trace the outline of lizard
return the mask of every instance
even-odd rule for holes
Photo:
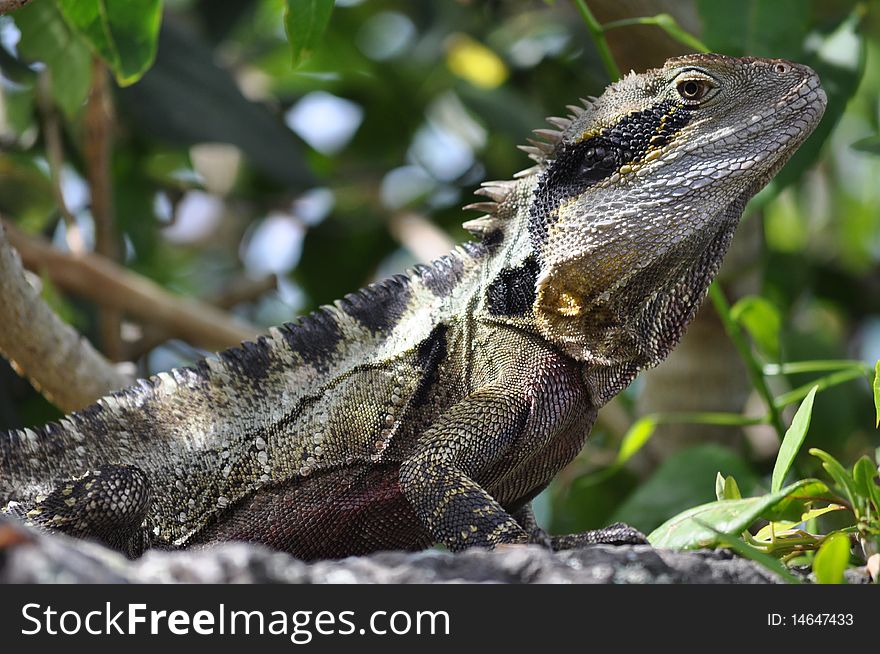
[[[387,549],[417,550],[439,543],[451,550],[539,543],[558,549],[593,543],[643,543],[641,533],[623,524],[573,535],[549,536],[536,525],[530,502],[582,449],[600,407],[628,386],[640,370],[659,364],[679,341],[714,278],[748,200],[769,182],[818,124],[827,102],[817,75],[806,66],[782,60],[698,54],[669,59],[661,68],[630,74],[548,122],[524,148],[535,164],[509,180],[483,183],[477,192],[484,200],[465,207],[485,214],[463,225],[477,237],[443,257],[367,287],[263,336],[189,366],[162,372],[43,427],[12,430],[0,436],[0,502],[30,525],[99,541],[134,557],[148,547],[186,548],[227,540],[259,542],[305,559],[340,557]]]

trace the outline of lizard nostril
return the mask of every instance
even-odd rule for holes
[[[787,73],[792,68],[788,64],[782,63],[778,63],[774,65],[773,69],[776,73],[783,74]]]

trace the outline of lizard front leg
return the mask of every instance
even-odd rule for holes
[[[506,543],[526,543],[529,535],[517,522],[475,479],[503,459],[508,453],[508,449],[522,432],[529,414],[529,404],[525,397],[501,388],[488,387],[475,392],[451,408],[421,437],[415,452],[402,463],[400,470],[400,486],[419,518],[436,541],[456,552],[472,546],[492,547]]]

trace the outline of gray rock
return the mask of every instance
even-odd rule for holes
[[[627,584],[672,583],[778,583],[778,578],[759,566],[725,551],[679,552],[653,549],[649,546],[595,546],[578,550],[555,553],[537,546],[512,546],[495,551],[472,550],[457,554],[432,550],[417,552],[385,552],[333,561],[306,562],[252,543],[229,543],[184,551],[148,551],[141,559],[131,560],[98,544],[28,529],[13,520],[0,518],[0,583],[166,583],[185,582],[208,583],[434,583],[606,583]]]

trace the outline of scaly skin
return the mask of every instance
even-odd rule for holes
[[[509,182],[488,182],[479,192],[492,200],[474,205],[488,214],[465,225],[481,238],[441,259],[346,297],[335,305],[193,367],[159,374],[45,428],[0,434],[0,499],[17,500],[8,509],[33,524],[99,540],[133,555],[147,546],[178,547],[229,539],[258,541],[305,558],[341,556],[391,548],[417,549],[439,541],[451,549],[531,542],[570,547],[592,542],[635,542],[641,535],[623,525],[575,536],[548,537],[536,527],[528,504],[580,450],[600,407],[627,385],[642,368],[658,364],[679,340],[718,268],[747,200],[766,184],[817,125],[826,104],[817,76],[808,68],[782,61],[694,55],[671,60],[662,68],[625,78],[565,119],[550,119],[561,131],[539,131],[548,140],[527,149],[538,164]]]

